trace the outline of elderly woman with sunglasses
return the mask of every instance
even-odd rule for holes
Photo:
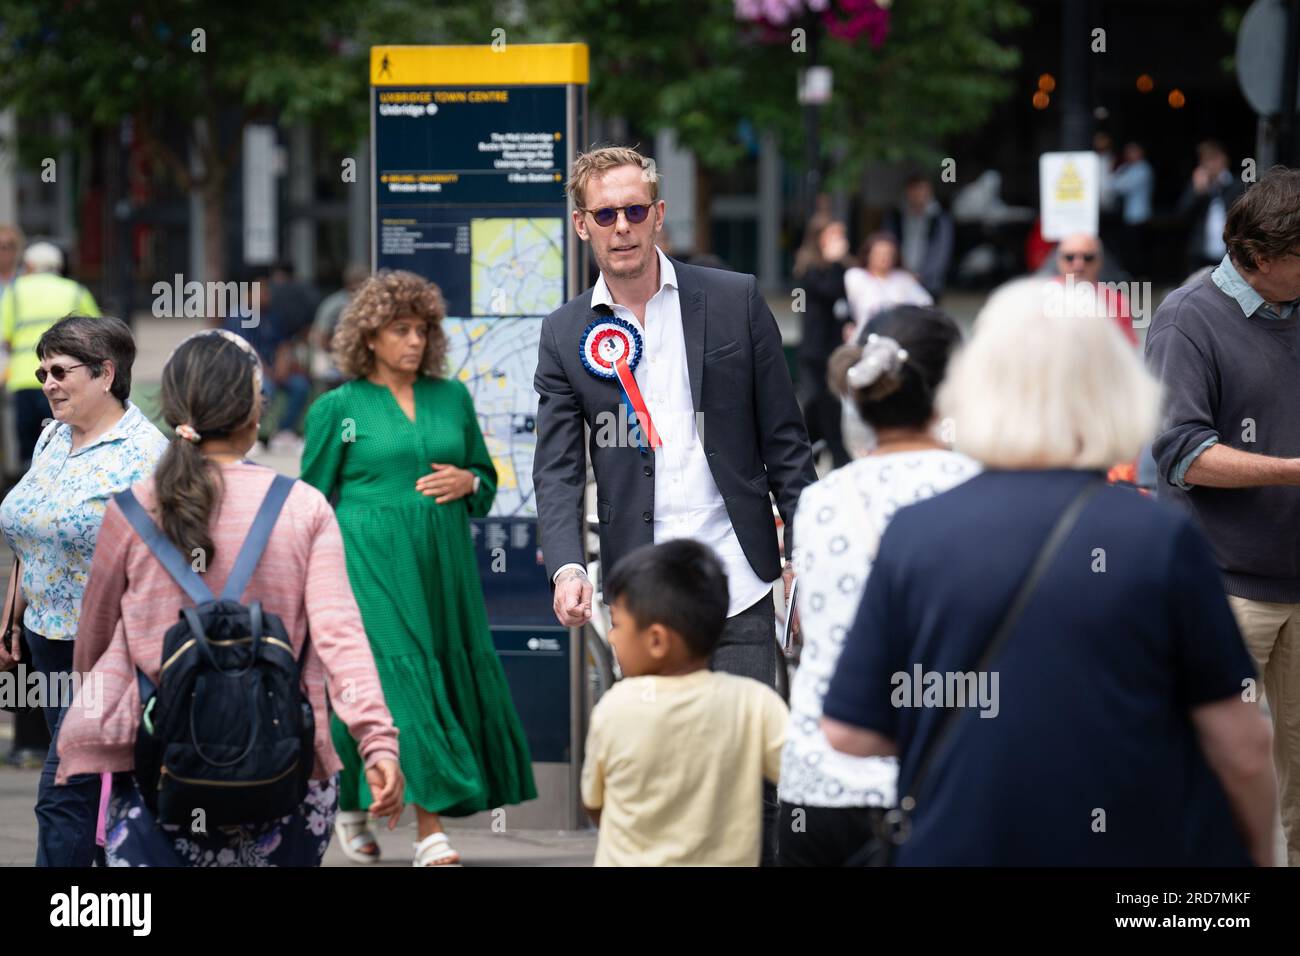
[[[167,444],[166,438],[128,399],[136,347],[128,327],[118,319],[71,316],[57,322],[41,336],[36,348],[41,367],[36,373],[54,415],[35,446],[31,467],[0,504],[0,528],[16,557],[4,613],[4,622],[13,622],[11,650],[0,648],[0,670],[17,662],[40,674],[49,693],[41,705],[53,738],[41,776],[36,806],[38,829],[37,866],[89,866],[96,856],[94,836],[100,788],[97,775],[79,775],[56,787],[58,726],[71,699],[60,699],[62,690],[72,691],[71,669],[81,604],[98,535],[109,497],[152,473]]]

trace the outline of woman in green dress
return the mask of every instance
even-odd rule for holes
[[[536,797],[527,744],[490,636],[468,519],[486,515],[494,498],[497,476],[480,430],[470,394],[461,382],[443,377],[448,343],[441,326],[445,308],[437,286],[408,271],[378,273],[363,285],[342,318],[333,340],[336,363],[353,380],[319,397],[308,412],[301,476],[334,501],[344,539],[348,574],[371,643],[385,695],[400,734],[406,801],[416,807],[419,839],[415,846],[415,865],[454,865],[460,861],[442,829],[441,816],[460,816]],[[356,862],[377,862],[380,852],[365,815],[371,797],[355,745],[342,723],[332,720],[333,740],[342,761],[337,831],[345,853]]]

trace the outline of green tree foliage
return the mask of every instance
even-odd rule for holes
[[[726,171],[746,154],[736,132],[744,120],[775,133],[794,162],[802,157],[803,127],[795,92],[797,73],[812,59],[791,36],[763,42],[752,25],[737,20],[732,0],[277,0],[258,5],[216,0],[0,0],[0,101],[24,115],[61,113],[71,117],[75,135],[94,125],[112,127],[129,116],[136,134],[183,187],[201,189],[207,213],[206,274],[222,278],[222,196],[239,154],[240,136],[230,134],[228,123],[311,121],[335,149],[351,148],[367,129],[368,47],[379,44],[492,43],[495,30],[505,30],[504,42],[587,41],[591,50],[590,103],[604,115],[622,115],[650,132],[672,126],[706,169]],[[981,123],[1008,92],[1005,76],[1019,58],[1002,38],[1028,17],[1018,0],[894,0],[889,35],[880,49],[822,38],[817,57],[835,69],[835,98],[823,111],[823,145],[845,156],[834,172],[846,183],[871,159],[930,156],[944,136]],[[197,174],[190,165],[191,150],[202,160]]]
[[[78,146],[86,146],[84,133],[92,125],[112,128],[129,117],[135,135],[184,189],[199,188],[205,199],[205,273],[215,280],[227,271],[222,257],[223,193],[240,154],[241,137],[227,128],[233,118],[239,126],[252,122],[313,122],[335,149],[351,148],[364,136],[368,119],[369,45],[383,43],[490,42],[492,28],[512,24],[521,15],[517,4],[415,2],[411,0],[272,0],[261,5],[212,0],[0,0],[0,101],[26,117],[63,113],[71,118]],[[200,160],[197,173],[190,165],[191,150]]]
[[[792,31],[809,24],[792,22],[779,40],[765,39],[761,30],[736,18],[732,0],[620,0],[537,0],[529,6],[533,15],[551,23],[565,39],[586,41],[591,47],[591,103],[607,115],[624,115],[646,130],[674,127],[683,145],[693,150],[706,166],[725,171],[745,154],[736,129],[743,119],[776,133],[792,161],[801,162],[804,132],[796,92],[798,72],[812,61],[807,34],[802,45]],[[834,172],[848,182],[872,159],[931,158],[944,137],[982,123],[1010,91],[1006,75],[1020,60],[1005,36],[1029,19],[1019,0],[894,0],[888,37],[878,50],[862,39],[852,44],[823,37],[815,45],[817,61],[834,69],[834,99],[822,110],[825,151],[841,147],[846,160]]]

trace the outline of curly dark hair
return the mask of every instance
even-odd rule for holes
[[[375,360],[368,344],[375,334],[386,325],[400,317],[413,315],[428,321],[429,332],[420,371],[428,377],[442,377],[445,372],[448,341],[441,324],[446,312],[443,296],[437,285],[411,272],[402,270],[382,270],[365,281],[344,311],[332,339],[332,350],[337,367],[347,376],[361,378],[372,373]]]

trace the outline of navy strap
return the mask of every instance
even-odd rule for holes
[[[128,488],[113,496],[123,514],[149,549],[196,605],[213,601],[214,597],[204,581],[184,559],[169,539],[163,534]],[[258,564],[279,514],[295,481],[277,473],[260,507],[222,593],[222,599],[238,601]],[[206,643],[201,623],[191,608],[182,609],[193,632],[200,636],[199,646],[210,658],[211,652]],[[156,686],[141,670],[137,669],[137,681],[141,702],[145,702],[156,692]],[[254,652],[260,633],[261,607],[257,605],[254,610]],[[307,649],[306,642],[298,665],[301,672]]]
[[[295,480],[282,475],[276,474],[255,518],[221,594],[221,599],[238,602],[254,573],[282,508]]]
[[[128,488],[116,494],[114,498],[125,517],[151,552],[196,605],[213,601],[213,596],[207,585],[153,521]]]
[[[139,694],[140,702],[142,706],[146,705],[148,701],[155,693],[156,687],[152,681],[147,677],[143,671],[137,668],[137,683]]]

